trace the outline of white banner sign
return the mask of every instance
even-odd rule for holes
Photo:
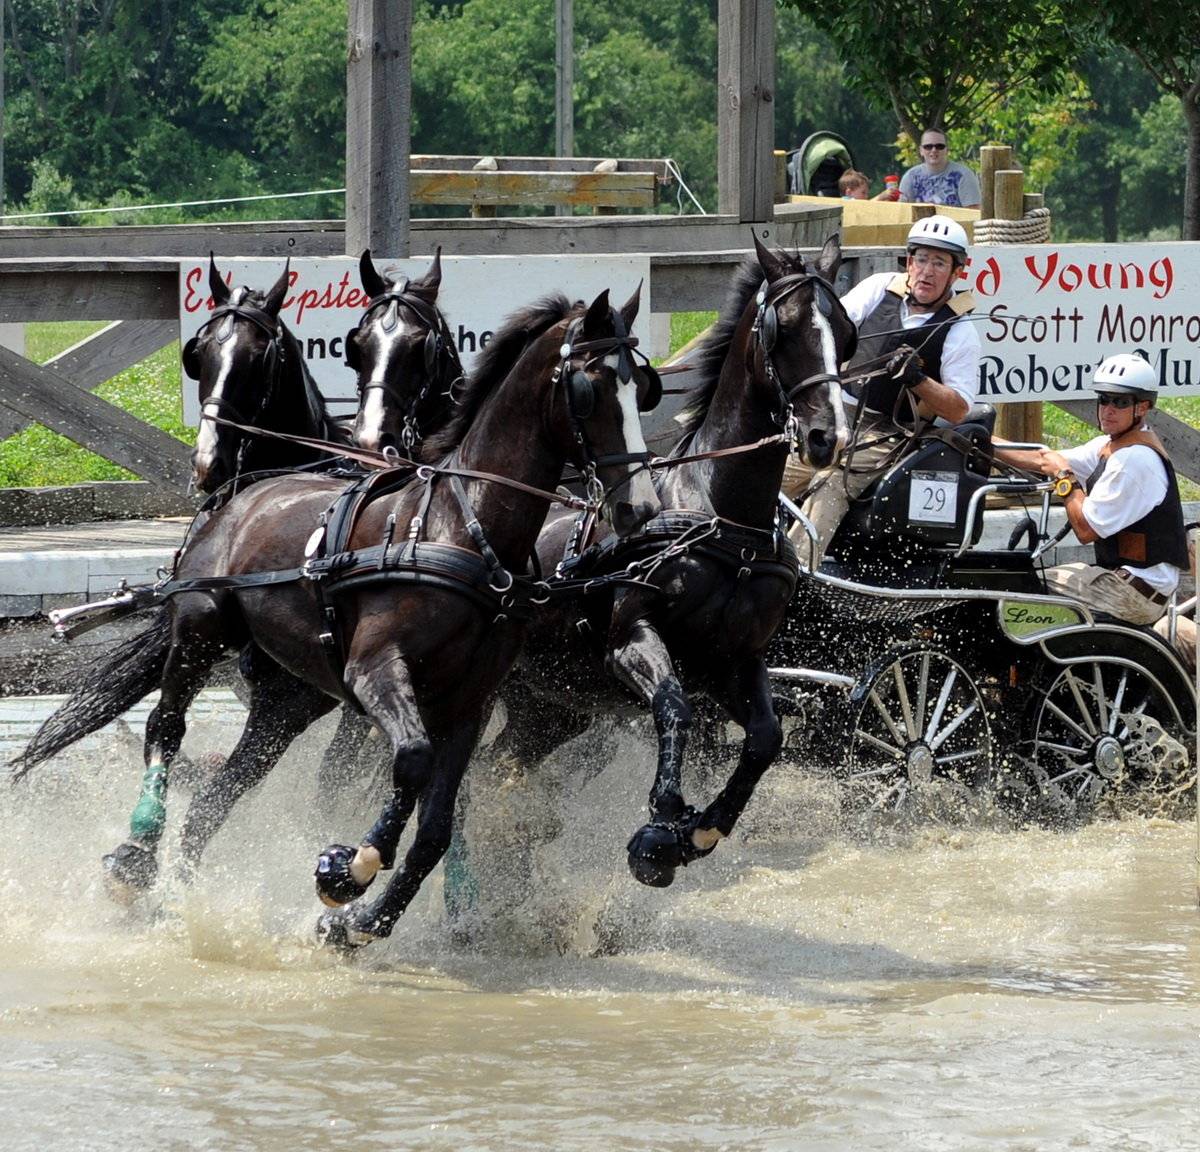
[[[978,398],[989,403],[1088,398],[1092,370],[1104,357],[1120,352],[1140,353],[1157,369],[1162,395],[1200,394],[1200,243],[1149,243],[1109,245],[978,246],[974,250],[966,281],[978,300],[975,320],[982,344]]]
[[[642,282],[641,306],[635,329],[645,343],[650,321],[648,255],[579,255],[571,256],[489,256],[443,257],[438,304],[447,320],[466,370],[509,313],[553,291],[589,302],[607,287],[614,307],[623,304]],[[345,366],[344,336],[359,321],[368,299],[359,282],[358,261],[350,258],[294,259],[291,264],[290,287],[280,315],[299,341],[316,383],[337,415],[351,410],[356,403],[354,373]],[[180,340],[183,345],[206,321],[214,308],[208,285],[208,260],[180,263]],[[276,258],[217,260],[220,273],[232,286],[245,285],[265,293],[283,271],[283,260]],[[428,270],[429,258],[378,262],[377,268],[391,278],[403,275],[416,280]],[[199,421],[196,383],[183,377],[184,421],[193,426]]]

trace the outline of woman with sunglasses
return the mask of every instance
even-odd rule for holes
[[[922,163],[909,168],[900,181],[900,201],[971,208],[980,208],[981,196],[978,178],[972,170],[962,163],[949,160],[945,133],[938,129],[929,129],[922,135],[920,148]]]
[[[1175,471],[1160,440],[1144,421],[1158,394],[1158,379],[1152,366],[1140,356],[1119,353],[1104,360],[1095,371],[1092,386],[1097,398],[1097,421],[1101,434],[1079,447],[1063,450],[1010,448],[996,441],[996,456],[1004,462],[1054,478],[1070,524],[1080,543],[1095,545],[1096,564],[1068,563],[1045,569],[1046,590],[1075,598],[1094,609],[1139,625],[1151,625],[1161,617],[1189,556]]]

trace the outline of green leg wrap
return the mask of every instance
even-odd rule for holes
[[[476,908],[479,900],[478,881],[472,869],[462,829],[458,827],[454,831],[449,848],[444,858],[444,903],[451,925],[455,925]]]
[[[133,841],[146,845],[156,844],[162,833],[166,818],[165,801],[167,789],[167,765],[160,763],[151,763],[147,768],[143,777],[141,795],[130,819],[130,834]]]

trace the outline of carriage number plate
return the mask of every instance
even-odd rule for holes
[[[909,522],[955,524],[957,516],[957,474],[953,472],[925,471],[913,471],[911,481],[908,516]]]

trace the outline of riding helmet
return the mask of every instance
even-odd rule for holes
[[[910,230],[907,237],[907,251],[911,253],[918,248],[935,248],[949,251],[956,259],[956,263],[965,263],[968,255],[968,239],[965,229],[956,221],[943,215],[933,215],[917,221]]]
[[[1108,357],[1097,366],[1093,378],[1093,391],[1098,394],[1116,394],[1131,395],[1140,400],[1156,400],[1158,396],[1158,379],[1154,369],[1143,357],[1133,354],[1124,353]]]

